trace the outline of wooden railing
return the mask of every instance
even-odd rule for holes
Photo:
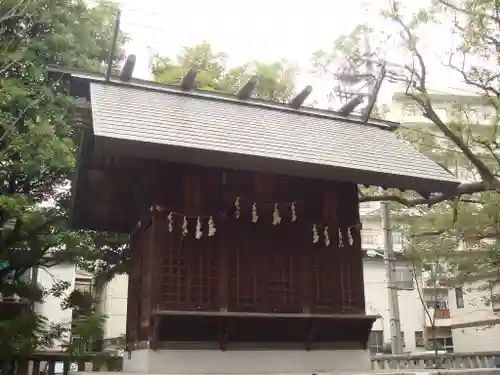
[[[440,354],[436,355],[427,353],[423,354],[383,355],[375,355],[371,357],[372,370],[410,369],[430,369],[434,368],[453,369],[500,368],[500,352],[474,352],[472,353],[460,353]]]
[[[109,371],[121,371],[122,361],[122,356],[108,355],[101,353],[90,353],[76,358],[70,357],[67,353],[59,352],[44,351],[42,352],[34,353],[24,357],[2,357],[2,353],[0,353],[0,375],[66,375],[70,372],[81,371],[98,371],[102,370]]]

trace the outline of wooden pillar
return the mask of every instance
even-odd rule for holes
[[[129,271],[128,288],[127,309],[126,332],[126,344],[129,349],[133,345],[139,341],[140,310],[141,280],[140,274],[141,276],[142,259],[137,236],[141,233],[133,233],[131,236],[130,250]],[[143,230],[139,227],[139,231]]]

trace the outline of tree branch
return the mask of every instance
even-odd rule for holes
[[[453,194],[437,194],[429,197],[405,198],[401,196],[389,194],[387,195],[382,195],[366,196],[362,195],[359,199],[360,202],[390,201],[395,202],[410,208],[420,205],[432,206],[439,203],[443,202],[452,198],[460,197],[462,195],[467,195],[495,189],[484,182],[476,182],[472,183],[464,183],[459,185]]]
[[[474,12],[458,6],[458,5],[453,4],[449,1],[445,0],[437,0],[440,4],[445,6],[459,13],[474,17],[482,17],[487,18],[497,23],[500,23],[500,17],[489,14],[482,12],[478,12],[476,8],[475,7]]]
[[[485,183],[488,189],[494,189],[500,186],[493,173],[486,165],[483,161],[474,154],[460,137],[453,132],[441,119],[436,113],[428,96],[426,84],[427,69],[422,55],[416,46],[416,39],[411,30],[403,21],[398,12],[397,2],[392,1],[392,18],[396,23],[402,27],[406,36],[407,47],[417,60],[419,71],[413,70],[418,79],[418,83],[411,87],[424,95],[419,97],[409,91],[410,85],[408,86],[407,95],[411,97],[422,106],[424,112],[424,116],[433,122],[446,137],[450,139],[462,152],[465,157],[472,163]]]

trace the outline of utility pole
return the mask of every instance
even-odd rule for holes
[[[383,233],[384,257],[386,268],[386,279],[388,294],[390,323],[391,345],[391,350],[393,354],[398,354],[402,353],[402,341],[399,308],[397,284],[395,282],[395,262],[392,231],[390,220],[389,203],[384,201],[380,202],[381,221]],[[369,100],[367,107],[363,114],[363,119],[368,121],[385,74],[385,66],[382,66],[381,77],[371,86],[372,96]],[[364,37],[365,49],[371,60],[371,51],[369,37],[365,32]],[[366,71],[368,75],[374,75],[373,68],[373,64],[371,61],[366,63]]]
[[[402,340],[399,309],[398,294],[398,290],[395,281],[395,262],[392,231],[390,223],[390,215],[388,202],[380,202],[382,228],[384,235],[384,257],[386,268],[386,278],[388,294],[390,322],[391,344],[392,354],[400,354],[402,351]]]

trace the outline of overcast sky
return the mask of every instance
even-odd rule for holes
[[[226,52],[229,56],[229,64],[240,64],[248,61],[257,60],[269,62],[284,58],[298,64],[303,73],[297,79],[298,86],[312,84],[315,93],[314,99],[322,101],[328,90],[328,85],[309,74],[311,54],[318,49],[331,49],[333,42],[339,35],[347,33],[360,23],[368,22],[377,28],[392,32],[391,28],[378,17],[377,9],[383,8],[388,0],[309,0],[305,1],[275,0],[189,0],[185,1],[147,0],[113,0],[121,4],[122,14],[121,28],[130,35],[131,40],[127,47],[127,53],[135,53],[138,59],[134,75],[139,78],[150,78],[148,70],[148,57],[152,51],[174,57],[185,46],[191,46],[205,40],[211,44],[216,51]],[[433,87],[438,90],[444,90],[450,86],[457,86],[439,63],[440,54],[448,48],[451,42],[449,34],[441,30],[429,28],[421,34],[432,76]],[[389,99],[395,88],[386,84],[383,95],[384,102]],[[426,0],[408,1],[409,6],[424,6]],[[398,60],[397,52],[389,47],[392,60]]]

